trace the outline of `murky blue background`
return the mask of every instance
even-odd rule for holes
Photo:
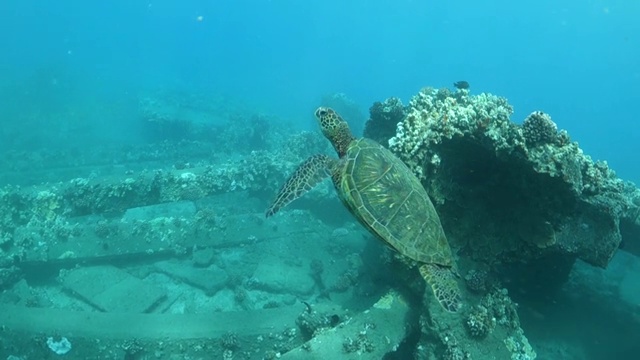
[[[372,102],[396,95],[406,101],[423,86],[444,87],[462,79],[469,81],[473,93],[488,92],[507,97],[517,110],[512,120],[519,122],[532,110],[545,111],[595,158],[607,160],[622,178],[639,182],[638,160],[640,133],[637,105],[640,100],[640,2],[618,0],[600,1],[442,1],[381,0],[321,1],[267,0],[173,1],[65,1],[5,0],[0,3],[0,120],[5,127],[26,107],[37,105],[46,110],[84,105],[87,114],[84,141],[139,141],[139,135],[132,127],[137,92],[157,87],[208,90],[244,100],[268,112],[309,127],[311,112],[323,94],[343,91],[366,111]],[[47,131],[70,131],[53,120],[42,118]],[[101,104],[110,104],[111,115],[97,110]],[[4,141],[0,147],[25,146]]]

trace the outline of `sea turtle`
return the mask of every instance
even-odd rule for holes
[[[457,272],[452,253],[434,206],[419,180],[402,161],[381,145],[367,138],[355,138],[344,120],[332,108],[320,107],[314,112],[323,133],[330,141],[338,154],[339,160],[320,154],[312,156],[302,163],[285,183],[266,212],[267,217],[273,215],[282,208],[308,191],[329,175],[341,200],[349,210],[371,233],[402,254],[421,264],[419,269],[422,276],[432,288],[435,296],[444,309],[450,312],[456,312],[460,305],[460,291],[456,280]]]

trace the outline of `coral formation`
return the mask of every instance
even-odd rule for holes
[[[136,339],[132,339],[130,340],[126,340],[122,343],[121,348],[125,351],[124,359],[136,359],[140,357],[144,352],[144,348],[140,341]]]
[[[442,356],[442,360],[470,360],[471,358],[470,354],[461,349],[460,347],[456,346],[448,346]]]
[[[344,292],[351,288],[352,286],[356,284],[358,279],[360,275],[358,271],[351,269],[349,269],[339,276],[333,284],[328,288],[332,291],[337,292]]]
[[[520,328],[520,323],[517,311],[517,305],[509,298],[507,289],[500,289],[496,288],[483,297],[480,303],[472,313],[486,313],[486,316],[491,318],[493,322],[513,330],[516,330]]]
[[[536,111],[527,116],[522,125],[523,135],[528,146],[538,146],[544,144],[551,144],[555,143],[558,136],[558,131],[557,126],[551,119],[549,115],[540,111]]]
[[[512,110],[506,99],[488,94],[470,95],[467,88],[454,91],[425,88],[410,100],[403,119],[398,123],[395,135],[389,139],[389,146],[422,181],[437,208],[453,247],[461,248],[476,260],[487,263],[501,262],[530,261],[552,252],[580,258],[594,265],[605,267],[621,241],[620,222],[637,227],[638,205],[631,202],[640,192],[633,186],[617,178],[604,162],[593,162],[569,137],[566,131],[559,131],[549,116],[540,112],[532,113],[521,126],[509,121]],[[385,137],[384,133],[371,133],[371,137]]]
[[[371,341],[366,338],[366,333],[359,333],[355,338],[351,337],[345,337],[343,344],[343,351],[346,353],[356,353],[360,354],[374,352],[375,345]]]
[[[533,348],[531,346],[526,338],[523,334],[522,330],[518,330],[514,336],[511,336],[504,340],[504,344],[511,353],[511,360],[534,360],[537,355]]]
[[[223,349],[228,350],[235,350],[240,347],[240,342],[238,338],[237,334],[236,334],[232,332],[226,332],[220,339],[220,345]]]
[[[375,102],[370,109],[370,117],[366,124],[364,131],[364,136],[368,138],[372,139],[386,147],[389,147],[388,140],[395,135],[397,126],[403,119],[405,115],[405,108],[400,99],[395,97],[393,97],[381,102]]]
[[[323,329],[328,328],[332,326],[331,318],[329,315],[320,313],[316,311],[311,310],[309,307],[306,311],[302,312],[296,320],[296,323],[300,329],[302,334],[305,339],[309,339],[313,337],[317,332]]]
[[[475,338],[484,338],[495,328],[496,324],[496,318],[489,311],[485,306],[481,305],[477,305],[472,308],[468,315],[466,319],[465,324],[470,335]]]
[[[9,266],[0,263],[0,289],[8,287],[10,285],[15,283],[19,281],[21,277],[21,271],[17,267],[13,265]]]
[[[467,287],[471,292],[479,294],[483,294],[487,292],[491,286],[489,274],[487,270],[480,270],[472,269],[464,277]]]
[[[417,95],[412,98],[406,110],[406,115],[402,121],[398,123],[395,136],[389,139],[389,146],[419,177],[424,178],[430,174],[431,167],[422,164],[439,165],[437,152],[431,148],[455,137],[463,136],[465,132],[474,133],[483,133],[492,140],[497,142],[496,146],[497,150],[507,149],[518,145],[519,139],[515,137],[501,138],[500,133],[502,129],[516,126],[508,121],[513,110],[506,100],[489,94],[481,94],[477,96],[470,96],[468,90],[464,89],[452,93],[446,89],[437,90],[430,88],[425,88]]]

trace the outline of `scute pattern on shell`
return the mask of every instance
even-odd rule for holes
[[[389,151],[374,141],[364,138],[352,142],[346,154],[346,162],[339,191],[342,199],[351,212],[366,226],[400,253],[418,262],[453,267],[452,253],[435,209],[421,183],[402,162]]]

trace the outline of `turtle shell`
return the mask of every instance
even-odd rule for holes
[[[344,165],[338,192],[343,202],[359,221],[380,239],[402,254],[416,261],[450,267],[453,266],[452,253],[436,211],[427,193],[418,179],[401,160],[384,147],[372,140],[364,138],[352,141],[344,159]]]

